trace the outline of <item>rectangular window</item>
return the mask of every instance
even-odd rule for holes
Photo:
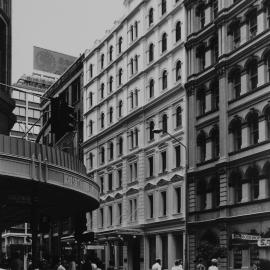
[[[242,250],[237,248],[233,249],[233,268],[236,269],[241,269],[242,267]]]
[[[133,203],[131,199],[129,202],[129,219],[131,223],[133,219]]]
[[[180,145],[179,145],[175,147],[175,157],[176,165],[175,163],[176,168],[180,168],[181,164],[181,150]]]
[[[156,257],[156,238],[155,236],[151,236],[150,238],[149,236],[149,268],[151,269],[153,264],[155,263]]]
[[[154,210],[153,205],[154,207],[153,200],[153,194],[149,195],[148,194],[149,206],[149,218],[153,218]]]
[[[133,166],[131,163],[129,166],[129,172],[130,182],[134,181],[133,180]]]
[[[111,172],[109,175],[108,173],[108,191],[112,191],[113,183],[113,176]]]
[[[134,177],[136,181],[137,178],[137,163],[134,163]]]
[[[175,207],[176,213],[181,213],[181,187],[177,187],[176,189],[175,187]]]
[[[168,251],[167,253],[168,249],[168,238],[167,234],[161,236],[162,248],[162,265],[163,269],[168,269]]]
[[[103,194],[104,192],[104,178],[102,177],[100,177],[100,193]]]
[[[149,175],[147,176],[152,177],[153,176],[154,168],[154,163],[153,156],[152,156],[148,158],[148,163]]]
[[[134,209],[133,213],[134,217],[134,221],[138,220],[137,219],[137,201],[138,200],[134,199]]]
[[[167,167],[166,152],[167,151],[165,151],[161,153],[162,168],[162,173],[166,172]]]
[[[104,219],[103,208],[101,208],[100,211],[100,227],[102,228],[104,225]]]
[[[161,208],[161,209],[162,213],[161,211],[162,216],[166,216],[167,212],[167,196],[166,191],[162,191],[161,194],[161,205],[162,203]]]

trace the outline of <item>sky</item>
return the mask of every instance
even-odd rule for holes
[[[33,46],[36,46],[71,55],[77,57],[87,49],[92,47],[96,39],[100,39],[105,35],[105,31],[112,28],[115,20],[120,19],[124,13],[123,0],[13,0],[12,5],[12,72],[12,82],[16,82],[21,75],[26,74],[31,74],[33,71]]]

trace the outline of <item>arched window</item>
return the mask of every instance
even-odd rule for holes
[[[256,89],[258,84],[258,68],[257,61],[258,60],[254,59],[250,61],[249,62],[247,65],[248,83],[249,92],[250,91],[252,91]]]
[[[138,36],[138,23],[139,22],[135,21],[134,26],[135,34],[135,38],[139,37]]]
[[[102,111],[100,119],[101,123],[101,128],[104,128],[104,120],[105,116],[103,112]]]
[[[218,176],[214,176],[214,177],[210,179],[209,186],[210,190],[211,188],[212,194],[212,206],[213,208],[217,208],[220,204],[220,183],[219,178]]]
[[[91,92],[89,92],[89,106],[90,108],[93,104],[93,93]]]
[[[135,55],[134,59],[135,63],[135,71],[138,72],[138,55]]]
[[[132,91],[130,94],[130,104],[132,110],[134,107],[134,94]]]
[[[203,115],[205,114],[206,106],[206,99],[205,90],[203,89],[199,89],[198,93],[197,93],[198,109],[198,116]]]
[[[149,62],[152,62],[154,59],[154,46],[152,42],[149,46]]]
[[[114,108],[110,107],[109,112],[109,122],[112,123],[113,121],[113,109]]]
[[[197,145],[199,149],[198,148],[199,152],[199,161],[201,162],[205,161],[206,157],[206,136],[204,132],[202,131],[201,131],[198,136],[197,139]]]
[[[250,184],[251,190],[251,199],[254,200],[258,199],[259,195],[259,172],[257,168],[257,167],[253,166],[255,167],[249,167],[246,172],[245,174],[245,178],[247,179]]]
[[[175,32],[175,36],[176,42],[180,40],[181,38],[181,23],[179,20],[176,24]]]
[[[149,138],[150,142],[152,140],[154,140],[154,129],[155,125],[154,121],[150,121],[149,126]]]
[[[168,118],[166,114],[165,113],[162,117],[162,128],[163,134],[166,134],[167,133],[168,125]]]
[[[264,114],[265,114],[266,128],[266,138],[269,139],[270,139],[270,106],[268,106],[265,111]]]
[[[118,114],[119,118],[122,117],[122,112],[123,102],[124,101],[120,100],[118,106]]]
[[[130,72],[132,76],[134,74],[134,70],[133,61],[134,63],[133,58],[131,58],[130,61]]]
[[[216,126],[211,130],[210,135],[212,146],[212,158],[218,158],[219,156],[220,149],[219,144],[219,128]]]
[[[236,151],[240,150],[242,145],[242,123],[240,118],[236,116],[230,123],[229,128],[229,132],[232,133],[232,136],[233,150]]]
[[[232,48],[235,49],[239,47],[240,45],[241,38],[240,31],[240,21],[241,20],[237,19],[233,21],[232,21],[228,28],[228,35],[231,35],[232,37]]]
[[[132,42],[134,38],[133,27],[133,25],[131,25],[130,28],[130,41]]]
[[[207,184],[205,180],[205,179],[202,178],[197,181],[197,193],[199,209],[202,210],[206,208],[206,196],[207,188],[206,190]]]
[[[134,133],[132,129],[130,132],[130,144],[132,150],[134,147]]]
[[[91,63],[89,66],[89,75],[91,79],[93,76],[93,66]]]
[[[210,88],[211,92],[211,109],[214,110],[218,110],[219,106],[219,82],[217,78],[216,80],[214,80],[211,84]]]
[[[161,15],[164,15],[166,13],[167,9],[166,0],[162,0],[161,3]]]
[[[247,16],[247,20],[249,29],[249,37],[250,39],[255,37],[257,33],[257,10],[255,9],[251,11],[245,16]]]
[[[113,46],[111,45],[109,49],[109,60],[112,61],[113,59]]]
[[[105,151],[104,147],[101,147],[100,152],[100,163],[103,164],[104,164],[105,160]]]
[[[238,68],[236,68],[231,71],[229,75],[229,82],[231,82],[232,86],[232,99],[236,99],[240,97],[241,91],[241,70]]]
[[[259,129],[258,124],[259,120],[258,113],[255,111],[251,111],[247,116],[247,122],[249,130],[249,141],[250,145],[253,145],[258,143],[259,137]]]
[[[122,47],[123,39],[122,37],[119,37],[118,42],[118,49],[119,55],[122,51]]]
[[[104,83],[101,83],[100,92],[100,98],[103,99],[104,97],[104,87],[105,89]]]
[[[167,88],[168,84],[167,86],[167,72],[165,69],[162,74],[162,88],[163,90]]]
[[[89,135],[92,135],[93,133],[93,122],[91,119],[89,122]]]
[[[167,33],[163,33],[162,38],[162,53],[166,51],[167,49]]]
[[[118,144],[118,154],[121,155],[123,154],[123,138],[121,137],[119,137]]]
[[[89,153],[89,168],[92,169],[93,167],[93,154],[91,153]]]
[[[197,5],[196,11],[196,15],[199,21],[199,26],[201,30],[205,25],[205,6],[203,3],[201,4],[198,6]]]
[[[101,57],[101,63],[100,61],[101,69],[105,68],[104,67],[104,54],[102,54]]]
[[[114,156],[114,146],[113,142],[110,142],[109,145],[109,159],[112,160],[113,160]]]
[[[176,81],[181,80],[181,61],[180,60],[176,62],[176,67],[175,71],[176,75],[175,73],[176,77]]]
[[[242,188],[243,178],[242,173],[238,170],[234,170],[236,171],[232,171],[229,177],[229,186],[230,186],[234,187],[234,198],[236,203],[237,203],[241,202],[242,198]]]
[[[135,129],[135,133],[134,131],[135,135],[135,147],[139,146],[138,145],[138,141],[139,135],[138,137],[139,133],[138,135],[139,131],[136,127]]]
[[[123,71],[121,67],[118,72],[118,80],[119,86],[122,85],[122,77]]]
[[[113,90],[113,76],[110,76],[109,81],[109,91],[112,92]]]
[[[205,67],[205,55],[206,49],[204,44],[201,44],[196,50],[196,57],[198,60],[198,71],[203,71]]]
[[[179,105],[179,107],[177,107],[176,112],[176,126],[177,128],[182,126],[182,109]]]
[[[151,79],[149,83],[149,96],[150,98],[154,97],[154,79]]]
[[[135,107],[139,106],[138,105],[138,89],[135,89],[134,93],[134,97],[135,101],[134,99],[135,103]]]
[[[151,8],[150,7],[148,17],[149,25],[150,27],[153,22],[153,8]]]

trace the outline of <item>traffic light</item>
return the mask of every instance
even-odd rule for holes
[[[76,118],[74,109],[75,108],[70,106],[65,103],[63,103],[62,107],[61,105],[61,110],[63,114],[63,128],[65,132],[73,131],[75,129],[76,123]]]

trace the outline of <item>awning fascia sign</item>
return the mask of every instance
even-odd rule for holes
[[[102,250],[106,248],[102,245],[87,245],[85,246],[86,250],[93,250],[102,249]]]
[[[232,236],[232,240],[236,240],[251,241],[257,241],[261,239],[261,236],[259,235],[246,234],[242,233],[233,233]]]
[[[258,240],[257,243],[258,247],[270,247],[270,238],[262,238]]]

